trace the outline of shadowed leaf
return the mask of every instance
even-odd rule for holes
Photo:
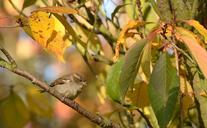
[[[150,69],[151,57],[151,43],[150,43],[146,44],[146,45],[144,49],[141,62],[142,70],[145,75],[147,79],[148,80],[149,80],[151,73]]]
[[[121,70],[122,70],[120,77],[120,88],[122,99],[124,98],[129,87],[130,85],[131,87],[134,83],[134,81],[136,77],[138,70],[140,66],[140,59],[143,49],[147,42],[147,40],[141,40],[139,41],[132,46],[127,52],[125,56],[125,59],[124,64]]]
[[[37,115],[43,117],[52,117],[52,113],[53,113],[51,104],[50,101],[51,103],[51,98],[45,93],[41,93],[37,90],[38,89],[34,87],[30,87],[28,91],[27,90],[27,94],[26,97],[30,112],[31,112],[35,115]]]
[[[37,0],[25,0],[23,5],[23,9],[32,5],[36,3]]]
[[[197,72],[196,74],[193,81],[194,82],[193,86],[194,85],[193,87],[195,91],[195,96],[199,103],[200,108],[200,112],[202,119],[202,123],[203,123],[202,125],[204,125],[203,127],[207,127],[207,110],[206,112],[207,104],[207,98],[200,95],[200,94],[204,89],[206,92],[207,88],[207,80],[200,77],[199,76]],[[202,124],[199,125],[202,127],[201,125]]]
[[[155,65],[151,76],[148,88],[149,94],[149,98],[153,109],[157,118],[160,128],[166,128],[169,122],[172,117],[175,107],[175,106],[177,102],[177,98],[179,90],[179,78],[177,75],[176,69],[172,66],[170,59],[168,54],[164,53],[163,53]]]
[[[13,92],[12,92],[10,96],[4,100],[0,102],[0,121],[1,119],[3,124],[0,125],[3,125],[8,128],[22,128],[29,120],[29,113],[27,108],[19,96]]]
[[[147,86],[146,82],[143,81],[139,83],[134,85],[127,93],[127,97],[129,98],[132,103],[130,103],[136,106],[136,107],[143,108],[147,106],[149,106],[149,100],[148,95]]]

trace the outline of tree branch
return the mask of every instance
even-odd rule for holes
[[[119,124],[112,122],[109,120],[105,120],[102,116],[95,114],[92,113],[88,111],[82,107],[77,103],[75,101],[71,100],[53,89],[54,88],[50,88],[48,84],[38,79],[28,72],[24,70],[20,69],[16,67],[13,67],[12,64],[11,64],[6,61],[2,59],[1,61],[0,59],[0,67],[4,68],[12,72],[29,80],[35,85],[36,85],[50,94],[55,97],[63,103],[70,107],[76,111],[80,114],[87,118],[92,122],[100,126],[100,127],[107,128],[120,128]],[[10,58],[12,57],[8,54],[8,53],[5,49],[2,48],[0,49],[7,52],[2,52],[7,54],[3,54],[8,58],[8,56],[11,60],[15,60]]]

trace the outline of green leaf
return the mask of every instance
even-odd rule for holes
[[[157,0],[157,5],[159,12],[161,15],[160,19],[163,21],[171,21],[173,18],[170,8],[170,3],[169,5],[170,0]]]
[[[130,5],[128,4],[122,4],[120,5],[119,5],[116,7],[111,15],[111,16],[112,22],[117,12],[123,7],[127,5]]]
[[[146,75],[147,80],[149,80],[151,73],[150,69],[151,57],[151,43],[148,43],[145,47],[143,51],[142,59],[141,60],[141,64],[143,73]]]
[[[170,59],[168,54],[164,53],[163,53],[155,65],[150,80],[148,88],[149,94],[149,98],[153,109],[158,121],[160,128],[166,128],[172,116],[177,102],[177,98],[179,90],[179,78],[177,75],[176,69],[172,66]]]
[[[23,5],[23,9],[30,6],[35,4],[37,0],[25,0]]]
[[[130,4],[130,6],[125,6],[125,9],[127,13],[131,20],[132,19],[137,19],[138,14],[137,16],[138,13],[136,4],[136,0],[125,0],[124,3],[126,4]]]
[[[147,40],[140,40],[132,46],[128,51],[126,54],[124,64],[122,68],[122,71],[120,76],[120,80],[119,85],[120,83],[120,89],[122,90],[120,90],[122,98],[122,100],[123,100],[126,94],[129,87],[130,86],[134,85],[134,81],[136,77],[138,70],[140,66],[140,57],[142,53],[143,49],[147,42]]]
[[[161,16],[161,15],[158,8],[157,3],[156,4],[155,0],[149,0],[150,3],[156,13],[160,18]]]
[[[172,12],[172,14],[175,13],[174,15],[175,15],[177,20],[182,20],[191,19],[193,18],[191,14],[192,14],[191,12],[191,8],[187,1],[179,0],[172,0],[168,3],[170,3],[172,7],[174,12]],[[191,0],[187,0],[189,1]]]
[[[22,128],[29,120],[29,113],[26,106],[25,105],[19,96],[13,92],[12,92],[10,96],[4,100],[0,102],[0,119],[3,124],[2,125],[9,128]]]
[[[106,88],[108,96],[113,100],[119,102],[120,104],[121,100],[120,88],[119,81],[120,80],[119,77],[120,79],[121,69],[122,68],[124,61],[124,59],[120,59],[117,63],[113,65],[108,73],[106,83]]]
[[[193,81],[194,82],[193,86],[196,99],[198,100],[200,109],[200,113],[199,113],[202,119],[202,125],[205,125],[202,127],[205,127],[207,127],[207,110],[206,112],[207,104],[207,98],[201,95],[200,96],[201,92],[205,91],[206,93],[207,87],[207,80],[201,77],[200,78],[197,72],[196,74]],[[201,123],[200,121],[200,123],[200,128],[201,126],[202,128]]]
[[[37,90],[38,89],[34,87],[30,87],[28,91],[27,90],[27,94],[26,97],[30,112],[31,112],[35,115],[37,115],[43,117],[48,117],[48,118],[52,117],[53,109],[52,111],[51,101],[50,97],[46,94],[48,93],[41,93]]]

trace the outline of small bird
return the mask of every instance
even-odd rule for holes
[[[83,87],[87,85],[86,81],[78,74],[76,73],[72,74],[71,74],[63,76],[57,79],[53,82],[50,85],[51,88],[54,88],[55,91],[57,91],[62,94],[66,97],[72,100],[74,100],[78,95],[81,91]]]

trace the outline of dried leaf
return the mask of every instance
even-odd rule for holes
[[[137,27],[142,26],[147,23],[145,23],[145,22],[137,20],[132,20],[127,23],[127,24],[122,30],[119,35],[117,42],[115,51],[115,55],[113,59],[116,61],[117,60],[119,56],[119,52],[120,46],[121,44],[125,44],[124,43],[126,39],[126,38],[130,37],[128,36],[132,34],[128,34],[128,31],[132,29],[136,29]]]
[[[186,20],[185,22],[190,25],[194,27],[200,34],[204,36],[205,42],[206,44],[207,42],[207,31],[204,26],[199,23],[198,21],[194,20]]]
[[[43,7],[39,8],[32,12],[35,12],[40,11],[45,12],[56,13],[71,14],[78,14],[78,11],[72,8],[66,7],[55,6],[52,6],[48,7]]]
[[[191,53],[195,59],[198,65],[205,77],[206,79],[207,77],[207,65],[206,67],[207,61],[207,54],[206,50],[199,45],[200,43],[198,42],[200,42],[198,38],[197,39],[196,35],[189,31],[185,29],[178,27],[176,27],[176,31],[177,30],[175,34],[176,38],[182,42],[184,42],[187,46],[189,49]]]

